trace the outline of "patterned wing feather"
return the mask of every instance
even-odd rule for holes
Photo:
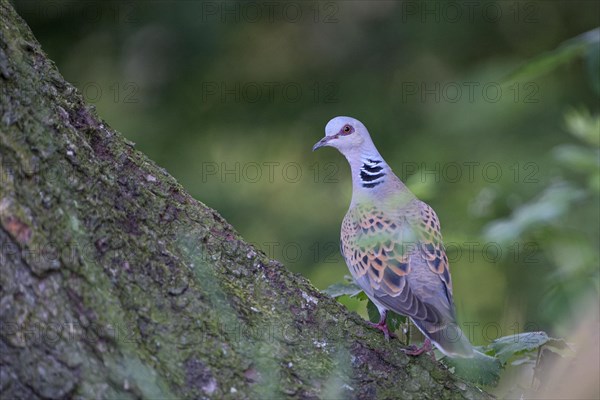
[[[365,275],[375,288],[383,286],[392,294],[396,294],[400,292],[405,283],[402,277],[410,272],[409,255],[402,246],[402,233],[397,223],[393,222],[374,207],[356,207],[351,210],[343,221],[341,242],[343,254],[354,278],[358,280]]]
[[[443,244],[439,220],[433,209],[425,203],[418,201],[418,213],[410,214],[412,226],[415,226],[418,233],[422,256],[431,270],[441,278],[450,294],[452,293],[452,286],[448,259]]]
[[[454,319],[450,277],[447,258],[443,247],[439,223],[434,211],[424,203],[418,200],[400,213],[393,215],[384,212],[373,206],[358,205],[349,211],[342,224],[341,250],[354,278],[367,294],[386,307],[415,319],[436,323],[449,319]]]

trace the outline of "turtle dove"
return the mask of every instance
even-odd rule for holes
[[[336,147],[350,163],[353,185],[352,199],[341,228],[341,252],[355,281],[378,308],[380,315],[380,322],[372,325],[384,332],[387,339],[390,334],[386,321],[386,312],[390,310],[409,317],[426,338],[422,347],[406,350],[406,354],[417,355],[430,350],[432,341],[441,352],[450,357],[473,357],[474,351],[469,341],[456,323],[449,264],[442,241],[438,217],[431,207],[416,198],[394,173],[376,149],[365,126],[354,118],[340,116],[332,119],[325,127],[326,136],[313,146],[313,151],[324,146]]]

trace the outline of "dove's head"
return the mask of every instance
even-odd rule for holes
[[[330,120],[325,127],[325,131],[326,135],[318,142],[313,147],[313,151],[321,147],[328,146],[334,147],[347,157],[355,153],[374,150],[374,146],[372,142],[369,134],[365,126],[359,121],[351,117],[339,116]]]

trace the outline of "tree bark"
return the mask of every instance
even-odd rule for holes
[[[74,87],[66,82],[43,52],[29,28],[6,0],[0,0],[0,272],[0,392],[2,399],[71,398],[125,399],[224,398],[245,399],[268,398],[423,398],[436,399],[489,398],[484,392],[463,382],[426,356],[410,358],[402,353],[399,341],[386,342],[381,334],[331,298],[320,293],[305,279],[292,273],[245,242],[219,214],[191,197],[177,182],[99,118]]]

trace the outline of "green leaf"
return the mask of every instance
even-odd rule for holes
[[[358,300],[363,301],[369,300],[368,297],[364,291],[362,291],[355,295],[355,296]]]
[[[369,320],[374,323],[378,323],[380,318],[379,310],[371,300],[369,300],[367,305],[367,309]]]
[[[591,174],[600,168],[600,154],[597,149],[592,149],[575,145],[566,144],[556,147],[553,151],[553,155],[556,160],[567,167],[575,171]]]
[[[398,314],[392,311],[388,311],[387,314],[387,319],[386,317],[388,327],[392,332],[397,331],[400,327],[402,325],[406,323],[407,319],[406,317]]]
[[[386,322],[388,327],[391,332],[397,331],[402,324],[406,323],[406,317],[400,315],[392,311],[388,310],[386,318]],[[368,316],[370,321],[374,323],[378,323],[380,319],[380,314],[378,309],[374,303],[370,299],[367,305]]]
[[[596,94],[600,94],[600,75],[598,72],[600,69],[600,45],[594,46],[589,46],[586,53],[586,64],[589,76],[591,81],[592,87],[595,90]]]
[[[483,347],[478,347],[474,357],[469,359],[461,358],[454,358],[446,357],[442,359],[445,364],[454,369],[454,373],[458,376],[473,383],[490,386],[494,386],[498,383],[501,371],[506,365],[509,360],[521,355],[531,352],[538,349],[543,346],[547,346],[555,350],[561,351],[570,348],[564,340],[551,338],[544,332],[529,332],[502,337]],[[516,358],[511,365],[516,366],[525,364],[533,360],[529,357]]]
[[[467,381],[482,385],[491,386],[496,386],[500,378],[500,374],[502,369],[502,364],[498,359],[491,357],[480,352],[476,351],[474,357],[470,358],[454,358],[446,357],[442,359],[443,363],[454,369],[454,374]]]
[[[337,298],[345,295],[350,296],[355,296],[362,292],[361,288],[353,282],[345,282],[343,283],[337,283],[333,284],[323,291],[325,293],[334,298]]]
[[[504,364],[512,357],[516,355],[535,350],[547,343],[551,340],[545,332],[539,331],[541,332],[528,332],[502,337],[495,340],[486,347],[486,353],[494,355]]]
[[[520,80],[529,80],[554,69],[582,55],[587,54],[589,61],[593,65],[595,54],[593,50],[600,42],[600,28],[598,28],[584,33],[564,42],[554,50],[545,53],[527,62],[504,78],[502,81],[505,85]],[[595,74],[598,74],[596,69]]]
[[[600,115],[592,115],[588,109],[584,108],[578,109],[570,109],[565,114],[565,122],[566,128],[570,133],[586,143],[593,146],[598,147],[600,146]]]
[[[559,353],[563,350],[572,351],[572,349],[567,343],[564,339],[550,338],[549,339],[545,344],[545,348],[549,348],[554,351],[556,349]]]
[[[494,241],[505,244],[513,242],[517,238],[524,236],[524,234],[535,228],[553,223],[571,210],[573,203],[585,197],[586,193],[582,190],[567,182],[556,182],[545,189],[541,195],[516,209],[509,218],[493,221],[484,228],[484,236],[487,240]]]

